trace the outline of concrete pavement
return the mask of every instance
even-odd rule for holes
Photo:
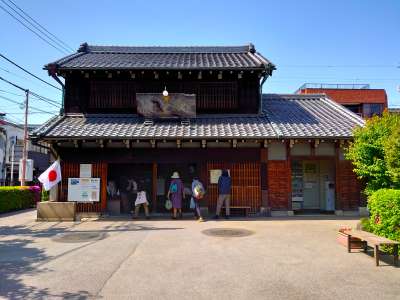
[[[191,220],[109,220],[78,222],[48,223],[34,222],[35,210],[0,216],[0,297],[8,299],[50,298],[91,299],[281,299],[400,299],[400,269],[382,262],[380,267],[375,267],[373,259],[368,255],[361,253],[348,254],[345,248],[336,243],[336,231],[342,225],[355,226],[357,220],[348,219],[280,218],[198,222]],[[203,234],[203,230],[211,228],[240,228],[252,231],[253,235],[242,237],[215,237]],[[101,233],[103,238],[80,242],[63,241],[63,233],[94,234]]]

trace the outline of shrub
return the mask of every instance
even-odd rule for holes
[[[380,236],[386,237],[393,240],[400,241],[400,190],[390,189],[380,189],[369,196],[368,202],[368,206],[370,213],[370,224],[372,232]]]
[[[36,186],[25,186],[21,187],[15,186],[10,187],[0,187],[0,213],[34,207],[36,203],[40,200],[40,187]]]
[[[370,220],[369,218],[361,218],[360,221],[360,228],[361,230],[369,232],[373,232],[373,230],[371,225]]]

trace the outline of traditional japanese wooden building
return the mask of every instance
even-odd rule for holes
[[[106,189],[108,181],[121,182],[121,178],[134,178],[148,194],[153,212],[164,212],[165,195],[172,171],[179,171],[185,184],[189,186],[193,176],[199,176],[207,188],[207,195],[203,205],[212,213],[216,206],[217,188],[213,177],[223,168],[228,169],[233,181],[232,206],[248,206],[253,214],[262,212],[283,213],[298,211],[337,211],[356,210],[365,205],[360,198],[360,185],[352,169],[351,163],[344,158],[343,149],[352,136],[354,126],[363,126],[364,122],[360,117],[331,100],[325,94],[292,94],[288,95],[262,94],[262,86],[275,69],[273,64],[256,51],[253,45],[226,47],[140,47],[94,46],[83,44],[76,53],[44,66],[52,77],[65,79],[63,113],[47,122],[31,134],[31,139],[45,141],[61,159],[63,180],[58,189],[58,201],[67,201],[68,178],[79,177],[81,164],[91,164],[91,177],[101,178],[100,202],[78,203],[78,211],[105,213],[110,208]],[[189,199],[183,205],[189,206]]]

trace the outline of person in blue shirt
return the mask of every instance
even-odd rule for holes
[[[231,189],[232,181],[231,183],[231,178],[227,170],[223,170],[221,176],[219,177],[218,184],[218,191],[219,197],[218,195],[216,214],[214,218],[217,219],[219,218],[220,212],[223,205],[225,204],[226,213],[225,215],[226,219],[230,219],[230,207]]]

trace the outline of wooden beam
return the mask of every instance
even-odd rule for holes
[[[155,212],[156,212],[157,208],[157,180],[158,176],[157,171],[158,173],[158,167],[156,162],[153,162],[152,165],[152,211]]]
[[[233,139],[232,146],[234,148],[238,147],[237,146],[237,139]]]

